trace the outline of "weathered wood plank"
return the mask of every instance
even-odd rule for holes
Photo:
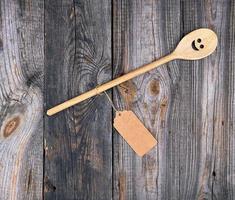
[[[219,37],[219,46],[217,51],[211,56],[201,61],[176,61],[135,79],[114,92],[114,97],[117,107],[131,109],[135,112],[147,127],[159,141],[158,146],[142,159],[138,158],[121,138],[117,135],[113,136],[114,165],[113,186],[114,199],[233,199],[235,186],[234,179],[234,130],[233,126],[234,118],[234,58],[234,1],[149,1],[114,1],[114,47],[113,51],[115,71],[115,75],[137,67],[171,51],[181,36],[196,28],[203,27],[209,27],[216,31]],[[124,91],[128,88],[129,94]]]
[[[86,101],[54,116],[46,119],[45,124],[45,160],[44,195],[45,199],[111,199],[112,193],[112,125],[112,110],[105,96],[101,95]],[[111,79],[111,2],[107,0],[95,1],[79,1],[65,0],[59,1],[47,0],[45,6],[45,31],[46,37],[45,41],[46,51],[45,60],[46,72],[45,81],[46,107],[48,108],[88,90],[105,81]]]
[[[128,84],[124,85],[124,88],[129,88],[126,94],[122,86],[114,94],[114,98],[119,108],[130,109],[134,111],[146,126],[158,140],[158,146],[141,159],[136,155],[133,152],[125,142],[121,139],[119,135],[114,135],[114,161],[115,165],[114,172],[114,199],[171,199],[171,193],[178,196],[178,175],[175,171],[174,166],[177,167],[179,161],[174,159],[174,155],[175,149],[170,148],[169,144],[175,145],[174,139],[179,142],[178,138],[170,138],[168,127],[169,121],[168,116],[170,112],[169,107],[172,103],[174,96],[173,91],[179,76],[176,62],[172,62],[168,66],[166,65],[157,70],[152,71],[134,79]],[[180,10],[180,6],[179,1],[114,1],[114,59],[114,63],[116,74],[125,72],[150,62],[159,57],[170,52],[178,41],[180,36],[179,16]],[[168,21],[167,24],[162,22]]]
[[[206,2],[202,1],[200,10],[197,15],[201,17],[202,26],[209,26],[215,30],[219,37],[219,47],[214,55],[203,61],[203,71],[202,100],[202,125],[201,157],[200,172],[200,177],[198,185],[199,192],[198,196],[201,198],[216,199],[234,199],[235,183],[234,171],[235,169],[234,142],[235,140],[233,122],[234,124],[234,117],[233,113],[235,108],[234,101],[234,64],[233,59],[234,55],[234,36],[235,34],[234,29],[235,25],[234,10],[235,8],[234,1],[216,1]],[[186,5],[185,8],[186,10],[189,5]]]
[[[0,12],[1,16],[0,25],[0,200],[19,199],[42,199],[43,155],[43,125],[42,121],[43,101],[43,86],[44,52],[43,37],[44,39],[43,27],[44,15],[43,17],[44,2],[35,0],[29,1],[2,0],[0,4]]]
[[[235,199],[235,133],[235,86],[235,61],[234,57],[235,53],[235,1],[231,1],[227,6],[227,11],[225,11],[227,14],[227,24],[228,28],[225,28],[224,34],[226,46],[224,46],[225,52],[223,53],[224,63],[220,65],[224,67],[224,90],[223,95],[225,99],[224,110],[224,114],[226,121],[221,120],[221,125],[225,127],[222,137],[222,142],[220,143],[224,146],[219,146],[218,149],[221,150],[221,154],[216,154],[216,160],[219,160],[215,166],[218,175],[219,172],[219,180],[216,176],[216,173],[213,173],[214,177],[213,185],[215,189],[216,196],[219,197],[221,190],[225,191],[225,195],[229,199]],[[227,141],[225,144],[223,141]],[[220,190],[216,189],[220,187]]]
[[[230,6],[230,1],[214,1],[208,2],[204,1],[190,2],[186,1],[181,4],[183,16],[182,32],[187,32],[197,27],[209,27],[215,30],[219,37],[219,45],[216,53],[205,59],[199,62],[180,62],[181,70],[180,68],[181,79],[180,84],[182,97],[180,101],[181,105],[178,109],[179,117],[179,121],[182,121],[180,127],[185,128],[176,130],[182,139],[180,150],[180,194],[181,199],[234,199],[232,195],[234,188],[234,178],[228,178],[230,175],[226,173],[235,167],[231,161],[235,159],[231,152],[233,152],[233,147],[229,146],[229,138],[233,138],[231,129],[226,128],[227,124],[232,119],[227,115],[233,108],[229,104],[234,97],[227,95],[233,91],[229,90],[228,85],[234,84],[229,77],[228,71],[234,66],[228,64],[227,56],[231,47],[229,44],[232,39],[231,33],[230,37],[227,32],[229,25]],[[233,181],[233,190],[230,185]],[[232,109],[228,112],[228,106]],[[229,165],[225,164],[230,161]]]

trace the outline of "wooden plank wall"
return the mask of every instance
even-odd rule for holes
[[[0,176],[0,200],[30,199],[87,200],[97,199],[108,200],[113,199],[125,200],[178,199],[206,199],[231,200],[235,198],[235,86],[235,39],[235,1],[231,0],[157,0],[111,0],[2,0],[0,4]],[[132,109],[158,141],[158,145],[150,152],[142,158],[138,157],[112,127],[112,121],[115,115],[105,95],[99,95],[51,117],[45,115],[46,109],[88,90],[100,84],[171,52],[182,36],[198,27],[207,27],[212,29],[218,34],[219,46],[214,54],[205,59],[197,61],[174,61],[125,83],[108,92],[117,109]]]

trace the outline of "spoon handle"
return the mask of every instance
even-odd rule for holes
[[[47,111],[47,115],[51,116],[61,111],[70,107],[83,101],[87,99],[103,92],[126,81],[127,81],[137,76],[147,72],[159,66],[172,60],[176,59],[176,58],[173,52],[170,54],[165,56],[151,63],[145,65],[127,73],[127,74],[121,76],[115,79],[96,87],[97,88],[92,89],[89,91],[82,94],[56,106],[52,108]]]

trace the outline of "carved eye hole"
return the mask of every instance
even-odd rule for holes
[[[201,41],[202,41],[199,37],[197,40],[198,43],[201,43]],[[200,47],[202,49],[205,47],[203,46],[205,45],[201,44]]]

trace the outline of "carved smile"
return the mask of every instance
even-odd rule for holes
[[[199,51],[199,50],[196,46],[195,44],[195,40],[194,40],[191,45],[194,50]]]

